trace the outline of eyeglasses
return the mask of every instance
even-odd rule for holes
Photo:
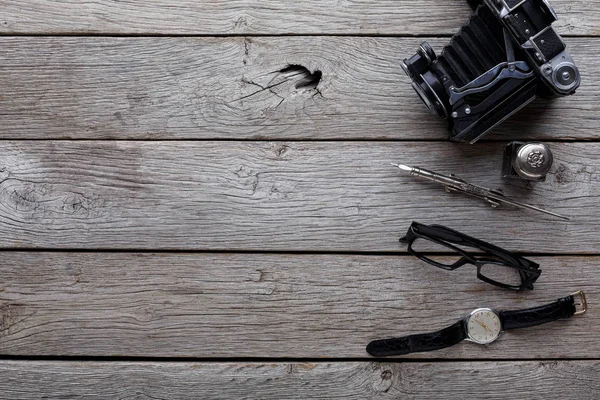
[[[481,280],[496,286],[514,290],[533,289],[533,284],[538,278],[542,272],[539,268],[539,264],[493,245],[440,225],[426,225],[413,222],[404,238],[399,241],[408,244],[408,251],[418,258],[436,267],[452,271],[466,264],[471,264],[477,267],[477,277]],[[475,248],[484,255],[470,253],[457,246]],[[449,253],[449,249],[452,255],[439,257],[434,253]]]

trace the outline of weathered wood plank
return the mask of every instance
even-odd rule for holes
[[[410,358],[510,359],[537,358],[596,358],[600,353],[600,310],[595,306],[600,295],[597,257],[531,257],[540,263],[543,271],[534,291],[519,293],[499,289],[478,280],[474,268],[451,272],[443,271],[409,256],[283,255],[247,254],[176,254],[0,252],[2,271],[0,298],[0,353],[6,355],[57,356],[236,357],[282,357],[313,358],[369,357],[365,350],[366,343],[374,339],[430,331],[450,325],[476,308],[489,306],[501,309],[519,309],[545,304],[578,290],[585,290],[590,304],[588,313],[568,320],[508,333],[488,347],[465,342],[443,351],[414,354]]]
[[[539,399],[594,399],[600,396],[599,374],[600,365],[599,361],[508,362],[404,363],[267,363],[157,363],[121,362],[117,363],[95,362],[45,362],[1,361],[0,366],[0,397],[10,399],[56,399],[92,397],[99,399],[254,399],[423,399],[427,400],[475,398],[496,399],[516,398]]]
[[[399,67],[401,59],[414,53],[422,39],[333,37],[191,38],[158,38],[0,37],[0,110],[0,138],[9,139],[93,138],[142,139],[447,139],[446,122],[428,114]],[[543,139],[600,139],[596,118],[600,112],[600,85],[594,76],[600,76],[600,65],[596,60],[600,45],[596,39],[570,38],[568,43],[582,70],[584,84],[576,95],[551,102],[540,100],[486,138]],[[307,84],[305,77],[320,70],[323,76],[315,89]],[[439,50],[449,39],[431,39]],[[290,64],[307,68],[280,72]]]
[[[465,1],[427,0],[384,0],[368,1],[308,0],[298,3],[281,0],[262,1],[256,0],[237,0],[222,2],[200,2],[188,0],[161,0],[149,2],[138,0],[123,2],[103,0],[91,1],[1,0],[0,33],[83,34],[87,33],[114,34],[203,34],[207,35],[226,34],[366,34],[407,35],[453,33],[467,21],[470,11]],[[600,17],[598,0],[552,0],[552,4],[560,17],[557,25],[562,33],[582,35],[598,35]]]
[[[332,142],[193,142],[25,141],[0,143],[0,247],[5,248],[134,249],[352,251],[405,251],[397,241],[413,220],[429,223],[442,223],[516,251],[559,253],[598,253],[600,249],[597,236],[600,219],[597,210],[600,143],[554,143],[555,163],[546,183],[525,186],[512,182],[503,184],[500,172],[503,143],[490,143],[473,146],[439,142],[354,143]],[[494,210],[478,199],[445,193],[441,186],[404,175],[390,165],[393,160],[428,167],[444,173],[456,173],[473,182],[503,187],[508,195],[571,216],[574,220],[569,223],[531,211],[506,208]]]

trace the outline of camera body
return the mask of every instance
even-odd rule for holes
[[[427,41],[421,45],[416,55],[403,61],[402,66],[407,75],[412,79],[412,85],[432,114],[448,119],[452,140],[473,143],[539,96],[547,98],[574,94],[581,81],[580,73],[571,56],[567,53],[565,43],[551,25],[558,18],[547,0],[467,0],[475,12],[470,20],[450,42],[438,57]]]

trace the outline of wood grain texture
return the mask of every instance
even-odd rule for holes
[[[2,37],[0,41],[0,127],[0,139],[45,139],[62,138],[85,139],[385,139],[445,139],[449,136],[445,121],[429,114],[401,71],[400,60],[414,53],[422,39],[413,38],[329,37],[194,38]],[[539,100],[499,128],[489,139],[600,139],[596,118],[600,112],[600,85],[594,76],[600,76],[600,65],[596,60],[600,45],[597,40],[570,38],[567,42],[582,71],[583,83],[577,95],[552,101]],[[316,88],[307,84],[306,78],[320,70],[322,77]],[[448,42],[447,38],[430,39],[438,51]],[[299,67],[284,73],[280,71],[291,65]]]
[[[596,361],[524,362],[479,362],[383,364],[371,363],[167,363],[32,362],[0,361],[0,399],[56,399],[93,397],[99,399],[187,399],[191,398],[212,399],[357,399],[410,399],[441,400],[470,398],[476,393],[477,398],[494,399],[518,398],[539,399],[592,399],[600,397],[600,386],[597,379],[600,372],[600,363]]]
[[[138,0],[119,2],[106,0],[86,1],[26,0],[1,0],[0,5],[2,12],[0,19],[0,33],[87,34],[198,34],[209,35],[232,34],[370,34],[407,35],[453,33],[466,22],[471,12],[465,1],[427,0],[380,0],[370,1],[308,0],[298,3],[281,0],[231,0],[224,2],[181,0],[161,0],[149,2]],[[599,35],[599,0],[552,0],[552,4],[560,17],[556,25],[562,33],[582,35]]]
[[[453,324],[475,308],[520,309],[547,304],[578,290],[585,290],[590,308],[585,315],[532,328],[509,332],[488,347],[465,342],[443,351],[411,354],[408,358],[482,359],[597,358],[600,353],[600,312],[597,305],[600,296],[599,257],[531,257],[540,264],[543,271],[534,291],[517,293],[497,288],[478,280],[475,269],[468,267],[452,272],[442,271],[410,256],[284,255],[252,254],[180,254],[0,252],[2,275],[0,291],[0,354],[38,356],[249,357],[328,358],[369,357],[364,348],[371,340],[437,330]]]
[[[441,223],[515,251],[543,253],[599,253],[598,233],[600,217],[595,211],[600,190],[598,170],[600,143],[552,143],[555,161],[546,183],[527,185],[502,181],[500,174],[503,143],[490,143],[473,146],[434,142],[358,143],[326,142],[199,142],[24,141],[0,143],[0,247],[7,248],[115,249],[305,251],[406,251],[397,241],[414,219],[424,223]],[[493,209],[481,200],[462,195],[444,193],[443,187],[408,176],[389,164],[395,161],[426,167],[448,174],[455,173],[472,182],[505,189],[507,195],[573,217],[570,223],[532,211],[509,208]]]

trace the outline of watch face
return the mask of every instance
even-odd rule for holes
[[[482,308],[476,310],[471,313],[467,320],[467,330],[469,339],[480,344],[487,344],[496,340],[499,336],[501,332],[501,323],[497,314],[492,310],[488,308]]]

